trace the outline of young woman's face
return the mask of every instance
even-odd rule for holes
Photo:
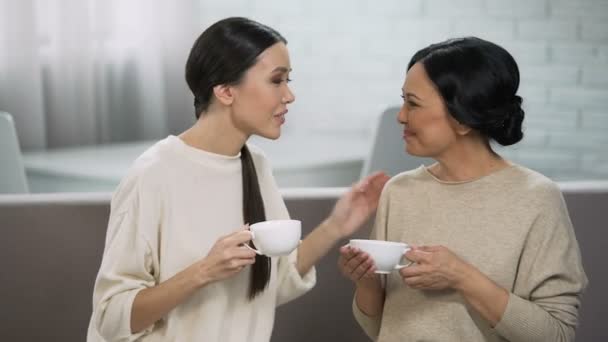
[[[443,100],[432,82],[428,77],[424,67],[421,63],[416,63],[408,72],[402,89],[404,102],[398,115],[398,121],[404,125],[403,137],[406,144],[406,151],[411,155],[427,157],[435,157],[440,155],[456,141],[457,137],[455,128],[459,123],[448,113]]]
[[[287,105],[293,102],[295,98],[288,85],[291,68],[289,56],[286,45],[282,43],[276,43],[259,55],[256,64],[247,71],[241,83],[234,87],[233,120],[239,129],[248,135],[256,134],[266,138],[275,139],[280,136],[280,127],[284,124],[287,111]]]

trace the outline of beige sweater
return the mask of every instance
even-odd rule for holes
[[[154,286],[168,279],[197,261],[205,257],[218,238],[243,228],[241,163],[239,156],[228,157],[198,150],[185,144],[177,137],[171,136],[149,149],[136,162],[113,196],[103,260],[95,284],[93,296],[93,312],[88,332],[87,341],[149,341],[268,342],[271,335],[276,307],[304,293],[313,287],[316,281],[314,268],[302,278],[296,268],[297,250],[287,257],[272,258],[271,280],[267,289],[252,301],[247,298],[250,267],[231,278],[207,285],[171,311],[156,324],[137,334],[130,333],[130,317],[133,300],[140,290]],[[268,219],[283,219],[289,216],[274,180],[268,163],[259,150],[250,146],[257,172]]]
[[[500,322],[493,328],[471,308],[455,290],[436,291],[411,289],[404,284],[397,271],[386,277],[386,296],[382,316],[369,317],[362,313],[353,300],[353,309],[356,319],[370,337],[382,342],[395,341],[527,341],[542,342],[573,341],[582,292],[587,284],[579,249],[563,198],[557,186],[544,176],[518,165],[513,165],[477,180],[468,182],[447,182],[437,179],[424,167],[397,175],[387,185],[382,194],[372,238],[381,240],[400,241],[417,245],[444,245],[510,292],[507,308]]]

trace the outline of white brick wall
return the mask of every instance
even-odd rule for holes
[[[581,114],[581,118],[580,120],[581,124],[581,128],[587,130],[601,130],[608,133],[608,115],[604,112],[583,111]]]
[[[601,65],[594,65],[584,66],[582,69],[582,78],[581,82],[583,86],[599,87],[608,88],[608,67]]]
[[[564,108],[564,106],[532,104],[530,103],[524,103],[524,109],[527,114],[524,122],[524,126],[527,130],[531,129],[549,134],[556,131],[563,130],[576,131],[580,125],[579,121],[578,110],[574,108]]]
[[[456,6],[452,0],[425,0],[423,3],[425,16],[430,18],[437,17],[445,18],[448,20],[461,20],[469,18],[474,18],[483,16],[485,7],[484,0],[459,0]],[[378,1],[376,4],[381,7],[382,2]]]
[[[549,102],[569,107],[600,109],[608,110],[608,88],[592,87],[585,87],[573,85],[563,86],[559,85],[554,87],[550,90]]]
[[[521,82],[527,84],[549,85],[554,84],[572,85],[577,83],[579,78],[579,67],[574,65],[557,65],[553,64],[535,65],[522,64],[520,67]]]
[[[592,18],[608,18],[608,3],[604,0],[550,0],[548,9],[551,16],[557,18],[561,17],[585,19]]]
[[[591,43],[568,42],[566,43],[555,43],[551,45],[549,61],[559,65],[586,65],[597,61],[598,57],[596,51],[596,46]]]
[[[532,19],[539,20],[547,17],[547,1],[543,0],[513,0],[509,1],[499,0],[486,0],[486,14],[491,17],[500,18],[508,18],[517,20],[528,19]]]
[[[511,53],[518,62],[520,68],[527,66],[540,65],[544,65],[547,63],[549,50],[549,44],[546,42],[532,42],[516,40],[510,41],[500,41],[500,44]]]
[[[375,116],[388,106],[400,104],[399,94],[408,61],[416,50],[429,44],[452,37],[472,35],[491,40],[503,46],[512,53],[520,65],[522,82],[520,89],[526,112],[524,141],[516,146],[501,149],[509,158],[556,178],[608,178],[608,0],[381,0],[333,0],[329,1],[307,0],[227,0],[221,1],[201,0],[202,28],[222,17],[237,15],[248,16],[276,28],[288,38],[294,72],[292,85],[297,98],[290,112],[285,134],[304,134],[318,131],[336,135],[357,134],[364,138],[370,136]]]
[[[454,36],[467,36],[472,35],[471,32],[479,32],[475,35],[481,38],[494,41],[498,40],[503,41],[512,41],[515,37],[516,29],[515,31],[516,21],[509,19],[502,19],[486,18],[483,20],[467,20],[457,21],[451,35]]]
[[[578,34],[578,24],[576,20],[566,18],[566,19],[533,20],[527,19],[518,21],[517,26],[518,39],[525,41],[533,40],[536,41],[576,41]]]
[[[608,30],[606,30],[606,21],[608,19],[593,19],[581,20],[581,26],[582,24],[581,33],[581,37],[583,41],[597,42],[604,43],[608,42]]]

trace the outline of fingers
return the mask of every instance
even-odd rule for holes
[[[352,248],[349,246],[344,246],[340,248],[340,255],[338,263],[340,269],[345,276],[354,281],[357,281],[364,277],[369,277],[374,276],[375,266],[373,261],[369,255],[356,248]]]
[[[224,279],[235,275],[242,271],[246,267],[251,265],[255,263],[255,259],[233,259],[224,264],[222,268],[221,274],[220,279]]]
[[[414,276],[416,277],[409,277],[403,278],[403,282],[409,287],[414,288],[421,288],[425,287],[425,283],[423,277],[419,276]]]
[[[224,250],[223,257],[224,263],[230,268],[235,268],[255,263],[256,254],[255,252],[243,246],[238,247],[234,247]]]
[[[399,272],[402,277],[414,277],[419,276],[427,272],[428,271],[427,266],[424,265],[414,264],[413,265],[400,269]]]
[[[383,186],[390,178],[390,176],[383,172],[376,172],[370,176],[370,182],[375,186]]]
[[[367,179],[363,179],[358,182],[354,184],[353,184],[352,188],[353,192],[365,192],[369,186],[369,182]]]
[[[242,244],[247,243],[252,239],[252,235],[250,231],[248,230],[240,230],[225,237],[221,239],[226,245],[227,246],[238,246]]]
[[[372,188],[375,190],[381,190],[384,186],[386,182],[390,179],[390,176],[381,171],[378,171],[363,179],[367,181],[368,187]]]
[[[216,260],[221,263],[230,264],[234,260],[242,260],[251,259],[251,261],[255,261],[256,253],[243,245],[248,244],[251,239],[251,233],[246,230],[242,230],[230,234],[224,237],[220,238],[210,252],[210,254],[215,255]],[[238,265],[233,266],[237,267]]]
[[[340,247],[340,257],[347,261],[351,259],[357,254],[357,250],[347,245]]]
[[[236,269],[241,269],[245,267],[246,266],[251,265],[255,263],[255,258],[245,258],[241,259],[236,258],[229,260],[227,264],[227,268],[235,270]]]
[[[351,257],[346,261],[345,266],[349,269],[353,270],[364,262],[368,259],[370,259],[369,255],[368,254],[358,250],[353,253]]]
[[[391,178],[382,171],[378,171],[366,177],[355,183],[351,187],[352,191],[355,192],[364,193],[371,190],[372,191],[379,194],[387,181]]]
[[[421,248],[413,248],[411,249],[405,253],[405,257],[409,260],[411,261],[419,264],[424,263],[429,263],[432,255],[430,252],[423,251]]]
[[[361,183],[356,186],[355,191],[360,193],[364,193],[368,191],[370,184],[366,182],[362,183]]]
[[[338,265],[341,271],[346,275],[345,270],[345,266],[348,261],[352,258],[352,249],[348,246],[344,246],[340,248],[340,255],[338,259]]]
[[[391,178],[383,171],[377,171],[371,174],[364,178],[370,180],[370,182],[374,182],[380,179],[385,178]]]
[[[386,184],[390,179],[390,177],[386,176],[375,180],[374,185],[374,189],[379,195],[382,191],[382,190]]]
[[[435,252],[439,251],[444,247],[440,246],[420,246],[415,249],[421,250],[427,252]]]
[[[382,187],[389,178],[383,171],[379,171],[367,176],[358,182],[353,185],[353,189],[360,192],[364,192],[370,188],[377,188],[381,183]]]
[[[366,253],[359,251],[345,263],[344,267],[346,271],[348,276],[352,279],[358,280],[362,276],[374,265],[373,261],[370,256]]]
[[[239,246],[241,247],[235,247],[233,250],[231,257],[240,259],[255,258],[257,254],[252,250],[243,246]]]
[[[357,281],[359,280],[368,274],[373,273],[374,269],[374,264],[371,258],[367,258],[353,270],[350,276],[350,277],[353,281]]]

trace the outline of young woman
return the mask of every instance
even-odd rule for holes
[[[366,178],[357,184],[339,200],[330,216],[307,236],[290,256],[275,258],[257,255],[246,247],[251,238],[246,225],[266,220],[289,218],[288,213],[276,185],[269,165],[262,152],[246,143],[251,134],[277,140],[289,105],[295,99],[287,84],[291,67],[285,39],[273,29],[245,18],[229,18],[213,24],[195,41],[186,65],[186,80],[194,96],[196,124],[178,136],[171,136],[159,142],[139,157],[113,196],[105,249],[93,296],[93,313],[88,334],[88,341],[269,341],[273,326],[275,307],[300,296],[315,285],[314,265],[339,240],[355,232],[376,208],[380,192],[389,177],[379,173]]]
[[[398,115],[408,154],[435,158],[435,164],[399,174],[389,181],[382,193],[372,239],[400,241],[419,246],[405,254],[414,264],[382,279],[374,273],[373,262],[365,252],[342,247],[339,263],[342,272],[357,285],[353,308],[355,317],[371,338],[385,341],[573,341],[581,295],[587,283],[576,238],[559,187],[544,176],[504,159],[491,148],[490,140],[506,146],[522,140],[522,99],[516,94],[519,84],[519,70],[513,57],[498,45],[476,38],[463,38],[434,44],[417,52],[410,61],[402,93],[404,103]]]

